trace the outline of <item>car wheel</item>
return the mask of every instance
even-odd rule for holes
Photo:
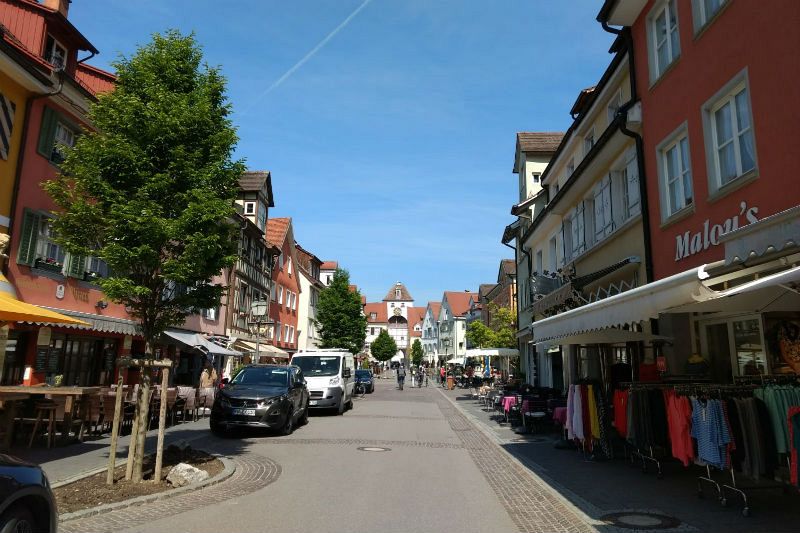
[[[307,403],[303,412],[298,422],[298,425],[305,425],[308,423],[309,419],[309,408],[308,403]]]
[[[371,394],[373,393],[375,389],[374,388],[374,384],[370,386],[368,393]]]
[[[282,435],[286,436],[291,435],[294,429],[294,418],[290,407],[286,417],[286,421],[280,431]]]
[[[343,415],[344,411],[345,411],[346,403],[344,399],[344,397],[340,398],[340,401],[336,410],[337,410],[337,415]]]
[[[0,533],[32,533],[37,530],[32,514],[28,508],[18,504],[13,506],[4,513],[0,520]]]

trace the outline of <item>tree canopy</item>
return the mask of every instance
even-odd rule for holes
[[[202,51],[193,36],[171,31],[155,36],[131,56],[114,62],[118,80],[114,91],[99,96],[88,115],[96,130],[84,132],[67,154],[58,177],[43,186],[58,207],[54,228],[58,240],[72,256],[72,261],[84,261],[87,256],[99,258],[108,265],[109,276],[96,281],[110,300],[123,304],[139,322],[149,353],[156,337],[168,327],[181,324],[187,315],[218,306],[225,287],[212,279],[236,260],[237,248],[236,228],[230,223],[243,162],[231,159],[238,138],[230,119],[231,108],[225,93],[225,81],[218,69],[202,64]]]
[[[337,348],[346,349],[355,355],[363,349],[366,336],[367,320],[363,313],[360,293],[356,290],[350,290],[349,274],[346,270],[339,268],[335,272],[330,285],[321,291],[317,308],[317,317],[316,321],[319,328],[322,348]]]
[[[516,331],[516,313],[514,309],[507,307],[501,307],[495,304],[490,304],[488,309],[491,320],[490,326],[486,326],[482,321],[477,320],[471,323],[467,329],[466,337],[469,342],[479,348],[517,348]]]
[[[493,331],[480,320],[475,320],[469,324],[466,334],[466,339],[475,347],[481,348],[494,347],[495,332]]]
[[[411,352],[411,360],[413,364],[418,365],[422,362],[424,353],[420,339],[415,339],[412,345]]]
[[[371,343],[370,350],[373,357],[379,361],[383,362],[391,360],[397,353],[398,349],[396,343],[386,330],[381,330],[377,338]]]

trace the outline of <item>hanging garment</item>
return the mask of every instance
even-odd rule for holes
[[[574,439],[584,440],[584,431],[582,407],[581,387],[577,385],[574,388],[574,396],[573,427]]]
[[[591,423],[589,415],[589,409],[588,388],[586,384],[580,384],[581,398],[581,413],[582,425],[584,436],[584,446],[590,449],[592,440],[591,429]]]
[[[752,476],[757,479],[767,472],[766,463],[766,452],[765,437],[769,436],[765,428],[761,423],[757,404],[755,398],[745,398],[744,405],[747,410],[750,424],[747,430],[748,434],[747,436],[752,452],[749,460],[752,471]]]
[[[739,471],[743,470],[743,463],[746,459],[746,454],[747,444],[745,441],[744,431],[741,424],[739,414],[739,410],[737,405],[735,399],[728,399],[723,402],[725,406],[725,410],[727,417],[728,424],[731,430],[731,437],[732,441],[735,445],[730,451],[730,463],[732,467]]]
[[[599,436],[599,442],[605,456],[609,459],[613,458],[613,450],[610,441],[608,432],[610,423],[608,415],[607,403],[603,393],[602,387],[595,387],[597,411],[600,435]]]
[[[627,426],[628,422],[627,418],[628,410],[628,391],[624,390],[614,390],[613,397],[613,405],[614,419],[613,424],[619,435],[624,439],[627,435]]]
[[[726,449],[730,439],[729,429],[725,423],[723,414],[718,400],[711,400],[701,401],[692,397],[692,437],[697,441],[698,457],[703,462],[724,470],[726,463]]]
[[[669,436],[673,456],[687,466],[694,460],[694,447],[691,436],[691,421],[692,413],[690,404],[688,398],[676,395],[673,390],[665,390]]]
[[[788,415],[788,423],[790,435],[791,448],[790,457],[790,471],[791,483],[795,485],[800,485],[800,477],[798,455],[800,452],[800,407],[790,407]]]
[[[748,414],[748,410],[744,399],[737,398],[730,401],[729,410],[729,417],[733,434],[733,438],[739,443],[738,450],[741,460],[738,465],[735,460],[733,461],[734,467],[738,467],[744,474],[751,477],[755,477],[753,473],[754,466],[753,465],[754,456],[752,432],[753,430],[752,426],[754,422]]]
[[[569,440],[575,439],[573,428],[574,400],[574,396],[575,388],[574,384],[570,384],[568,389],[567,408],[567,414],[565,426],[567,431],[567,436]]]
[[[764,460],[764,472],[769,477],[773,477],[775,469],[779,466],[779,459],[774,438],[774,433],[771,426],[771,420],[766,405],[761,399],[753,398],[753,402],[755,406],[756,418],[758,427],[761,428],[758,434],[762,443],[762,453]]]
[[[595,387],[591,384],[587,386],[587,392],[589,412],[589,416],[592,438],[596,439],[600,439],[600,424],[598,416],[597,398],[595,394]]]
[[[666,409],[664,399],[663,390],[655,388],[647,390],[650,407],[650,424],[652,436],[651,444],[665,449],[669,448],[668,427]]]
[[[732,465],[732,457],[736,450],[736,441],[734,437],[734,433],[731,427],[729,416],[727,409],[727,401],[720,399],[719,404],[722,411],[723,419],[724,424],[729,428],[729,441],[725,448],[725,465],[730,468]]]
[[[629,443],[635,446],[637,437],[636,434],[636,428],[635,417],[638,416],[638,409],[635,404],[635,395],[634,391],[630,391],[628,397],[627,413],[626,414],[627,421],[626,438]]]

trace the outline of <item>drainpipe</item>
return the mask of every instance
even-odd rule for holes
[[[514,286],[514,290],[512,296],[517,305],[516,304],[517,310],[516,308],[517,313],[515,323],[515,327],[518,332],[519,330],[519,301],[517,297],[517,285],[515,282]],[[502,242],[502,244],[514,250],[514,255],[515,265],[519,264],[518,263],[518,249],[516,246],[512,246],[506,242]]]
[[[620,36],[625,40],[629,61],[629,71],[631,95],[631,99],[618,109],[618,116],[622,117],[620,128],[621,133],[635,140],[637,161],[637,168],[639,176],[639,189],[644,239],[645,271],[645,284],[654,281],[653,270],[652,248],[649,200],[645,175],[643,139],[641,135],[627,128],[627,112],[637,102],[638,96],[634,55],[633,39],[631,35],[630,28],[616,29],[609,26],[607,20],[600,20],[601,24],[604,30],[612,34]],[[651,331],[655,334],[659,334],[659,324],[657,319],[650,319]]]
[[[64,82],[63,78],[64,74],[63,70],[58,71],[59,85],[55,91],[44,93],[35,94],[28,99],[25,106],[25,119],[21,136],[21,143],[19,155],[16,168],[10,208],[10,219],[8,227],[8,232],[9,236],[13,236],[13,231],[15,214],[25,157],[27,140],[30,124],[30,114],[34,100],[59,95],[63,89]],[[3,272],[8,274],[8,260],[3,264]],[[11,243],[9,242],[8,254],[10,259],[11,253]]]

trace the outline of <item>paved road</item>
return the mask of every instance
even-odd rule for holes
[[[225,439],[210,437],[192,443],[196,446],[224,452],[242,465],[230,480],[200,491],[125,510],[62,524],[61,531],[197,532],[275,531],[288,533],[314,531],[357,533],[423,531],[467,532],[521,532],[592,531],[581,512],[561,498],[529,470],[521,466],[471,422],[437,388],[396,390],[392,382],[380,381],[375,393],[357,401],[354,409],[343,416],[319,415],[289,437],[254,435]],[[388,451],[365,451],[358,448],[384,448]]]

